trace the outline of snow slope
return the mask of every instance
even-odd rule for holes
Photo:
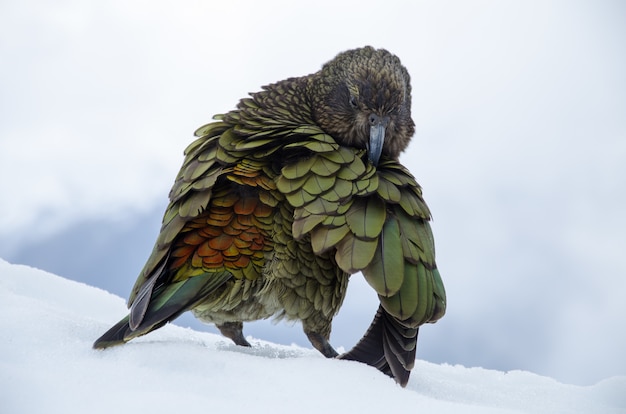
[[[124,300],[107,292],[35,269],[0,261],[0,413],[127,413],[191,413],[294,412],[298,413],[343,412],[373,413],[416,412],[449,413],[626,413],[626,377],[613,377],[587,387],[562,384],[552,379],[523,371],[503,372],[459,366],[438,365],[418,360],[407,389],[400,388],[391,380],[374,369],[359,363],[325,359],[314,350],[293,346],[282,346],[254,339],[252,349],[239,348],[220,336],[170,325],[124,346],[102,351],[91,350],[92,341],[127,312]]]

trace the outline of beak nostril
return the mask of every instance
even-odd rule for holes
[[[378,115],[374,114],[370,114],[369,118],[369,122],[372,126],[377,124],[380,122],[380,118]]]

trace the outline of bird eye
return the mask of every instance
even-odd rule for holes
[[[351,95],[349,101],[350,105],[353,109],[357,109],[358,108],[358,104],[356,99],[355,97]]]

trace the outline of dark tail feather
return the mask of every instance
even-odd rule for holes
[[[93,349],[102,349],[122,344],[128,341],[123,338],[132,333],[129,326],[129,316],[127,316],[112,327],[93,343]]]
[[[136,337],[141,336],[161,327],[169,321],[163,321],[156,325],[151,326],[149,329],[137,330],[131,330],[129,323],[129,316],[126,316],[106,332],[94,342],[93,347],[95,349],[103,349],[118,345],[124,344],[125,343]],[[175,319],[173,317],[169,320]]]
[[[94,342],[93,347],[97,349],[101,349],[125,343],[136,337],[144,335],[158,328],[175,319],[186,311],[192,308],[208,294],[213,291],[231,277],[229,273],[224,273],[198,275],[179,282],[156,287],[152,293],[152,285],[150,289],[150,300],[146,302],[140,301],[138,306],[142,309],[135,313],[134,328],[130,327],[130,315],[120,321]],[[131,315],[135,310],[135,302],[131,308]]]
[[[406,386],[415,359],[418,328],[412,328],[406,327],[390,315],[380,306],[370,326],[364,336],[354,348],[338,358],[362,362],[377,368],[382,372],[392,377],[402,386]]]

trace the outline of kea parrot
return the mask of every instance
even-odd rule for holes
[[[201,321],[213,324],[237,345],[250,346],[243,334],[243,322],[271,318],[300,321],[311,344],[325,356],[358,361],[374,366],[405,387],[414,363],[419,325],[435,322],[445,314],[446,294],[436,264],[429,210],[422,197],[422,190],[408,170],[399,163],[399,155],[408,146],[415,129],[411,114],[411,78],[398,57],[383,49],[365,47],[340,53],[317,72],[306,76],[290,78],[267,86],[240,101],[235,109],[194,131],[197,138],[186,148],[184,162],[169,194],[169,201],[155,246],[129,295],[130,314],[97,339],[93,348],[107,348],[151,332],[189,310]],[[360,272],[379,297],[380,304],[372,323],[360,341],[348,352],[339,356],[329,342],[332,321],[343,301],[350,275]]]

